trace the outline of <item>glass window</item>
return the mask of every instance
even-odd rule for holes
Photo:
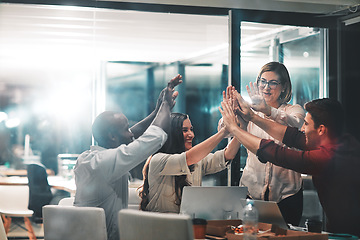
[[[217,123],[221,116],[218,108],[222,99],[222,91],[227,87],[228,37],[227,16],[210,16],[138,12],[116,11],[118,19],[126,19],[126,28],[122,34],[126,34],[128,41],[120,42],[117,48],[125,50],[114,57],[114,61],[106,62],[106,110],[121,110],[128,118],[131,125],[146,117],[154,108],[159,94],[170,79],[179,73],[183,76],[183,83],[177,87],[179,94],[173,112],[180,112],[188,114],[194,127],[195,137],[193,144],[201,142],[217,132]],[[218,184],[226,184],[226,175],[222,180],[218,177],[203,180],[211,185]],[[141,171],[143,164],[131,171],[132,177],[142,179]],[[218,147],[219,149],[225,146],[226,140]],[[113,30],[122,31],[120,27],[116,26]],[[98,27],[102,28],[103,23],[98,21]]]

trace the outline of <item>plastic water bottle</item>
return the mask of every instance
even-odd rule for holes
[[[254,204],[253,200],[247,199],[247,204],[244,208],[243,213],[243,223],[244,235],[243,239],[246,240],[255,240],[257,239],[258,225],[258,212],[254,205]]]

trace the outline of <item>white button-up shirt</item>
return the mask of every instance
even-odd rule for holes
[[[86,151],[79,156],[74,170],[75,174],[76,190],[74,206],[87,206],[100,207],[105,210],[108,239],[115,240],[119,240],[118,224],[117,217],[120,210],[128,207],[128,193],[129,171],[153,154],[164,144],[167,138],[167,134],[159,127],[151,125],[142,136],[127,145],[123,144],[117,148],[111,149],[107,149],[97,146],[91,146],[91,149]]]
[[[246,186],[250,195],[253,199],[259,199],[264,200],[264,196],[267,188],[269,188],[269,200],[272,201],[278,202],[298,192],[302,185],[301,174],[272,164],[273,163],[268,162],[264,164],[259,161],[256,155],[247,150],[248,156],[246,163],[240,182],[240,186]],[[284,125],[300,128],[304,122],[305,112],[303,108],[299,105],[282,104],[278,109],[274,108],[271,108],[271,114],[270,119]],[[247,128],[248,132],[262,139],[271,139],[282,146],[283,144],[276,140],[275,140],[263,130],[250,121]],[[265,117],[263,113],[258,113],[261,117]]]

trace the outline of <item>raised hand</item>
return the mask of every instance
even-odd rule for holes
[[[176,101],[175,100],[178,95],[178,92],[173,89],[178,85],[182,83],[182,77],[179,73],[178,75],[171,79],[168,83],[168,85],[166,89],[164,97],[164,101],[167,101],[170,105],[171,110],[175,105]]]
[[[242,97],[237,91],[233,91],[234,98],[235,98],[238,105],[239,107],[235,110],[236,114],[241,116],[243,120],[247,122],[250,121],[253,117],[254,113],[251,108],[250,106]]]
[[[178,85],[182,83],[182,76],[179,74],[173,78],[168,82],[168,86],[167,87],[171,89],[173,89]]]
[[[223,91],[223,100],[224,102],[228,102],[232,108],[234,105],[234,100],[232,91],[236,89],[232,86],[228,86],[226,89],[226,91]],[[222,118],[221,118],[218,123],[218,127],[217,130],[219,131],[224,128],[225,128],[225,126]],[[227,134],[226,137],[233,137],[229,134]]]
[[[271,107],[268,105],[267,104],[263,96],[263,93],[258,91],[260,90],[259,89],[256,82],[253,84],[251,81],[249,85],[250,86],[246,86],[247,91],[252,102],[251,107],[256,111],[262,112],[263,113],[269,116],[271,113]]]
[[[227,131],[231,132],[231,129],[238,126],[235,114],[232,109],[230,101],[229,101],[226,100],[221,102],[221,107],[219,107],[219,110],[222,116],[223,122],[224,125]]]
[[[182,83],[182,76],[179,74],[173,78],[168,82],[167,87],[164,88],[161,92],[158,98],[155,110],[156,111],[158,110],[160,106],[163,101],[168,101],[169,105],[170,103],[171,110],[175,105],[176,101],[175,100],[178,95],[178,92],[173,89],[178,85]]]

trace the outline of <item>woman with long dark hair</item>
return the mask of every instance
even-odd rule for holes
[[[220,129],[217,133],[204,141],[193,147],[192,142],[194,135],[193,128],[190,119],[186,114],[178,113],[171,113],[171,130],[167,141],[158,153],[148,159],[143,169],[144,183],[139,194],[142,199],[140,206],[141,210],[160,212],[170,212],[179,213],[183,187],[188,185],[199,186],[201,185],[202,176],[215,173],[225,169],[229,162],[234,158],[240,147],[240,143],[234,138],[225,149],[219,150],[214,153],[210,153],[228,133],[224,128]]]

